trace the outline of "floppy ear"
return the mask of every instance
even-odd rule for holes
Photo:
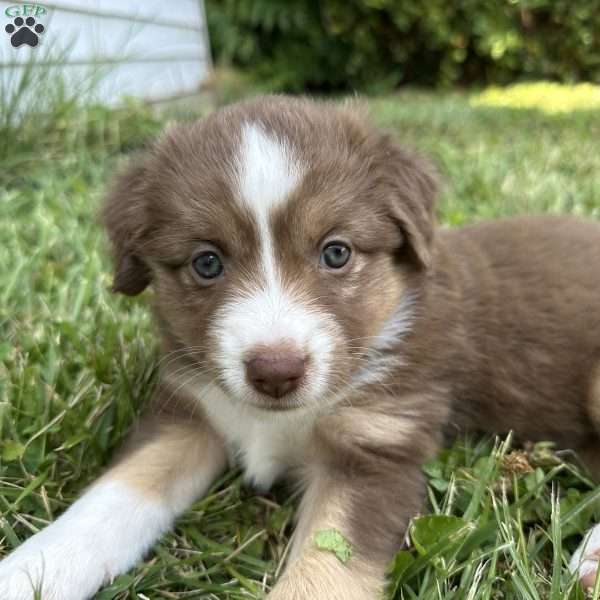
[[[106,199],[102,214],[102,219],[112,246],[112,252],[115,272],[112,287],[113,291],[133,296],[143,291],[151,283],[151,271],[139,253],[139,244],[146,225],[145,197],[147,182],[147,173],[144,163],[140,162],[130,166],[116,178]]]
[[[403,237],[403,248],[418,268],[426,269],[431,265],[433,240],[435,225],[435,213],[436,199],[439,187],[439,177],[433,165],[423,158],[410,153],[396,144],[387,137],[384,141],[386,147],[384,163],[385,179],[391,190],[388,210],[391,217],[397,224]]]

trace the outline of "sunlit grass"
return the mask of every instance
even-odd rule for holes
[[[551,82],[536,82],[534,83],[521,83],[506,87],[491,87],[472,97],[471,102],[473,106],[484,106],[502,108],[525,109],[536,109],[548,114],[567,113],[574,111],[596,110],[600,108],[600,86],[587,83],[574,84],[570,85]]]

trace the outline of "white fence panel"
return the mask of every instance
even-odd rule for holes
[[[35,69],[51,69],[73,85],[96,78],[95,97],[103,102],[116,103],[124,96],[133,96],[153,101],[195,93],[212,68],[203,0],[179,0],[172,2],[161,0],[146,0],[138,2],[127,0],[61,0],[42,4],[0,1],[0,18],[2,22],[0,34],[0,75],[5,90],[16,82],[27,64],[33,64]],[[45,29],[40,33],[36,32],[40,25]],[[31,46],[36,36],[37,44]]]

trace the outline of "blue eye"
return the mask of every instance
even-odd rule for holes
[[[327,267],[331,269],[339,269],[345,266],[349,261],[351,254],[351,250],[349,246],[341,242],[331,242],[324,248],[321,254],[321,262]]]
[[[222,261],[216,252],[212,251],[204,251],[195,257],[192,262],[193,269],[201,279],[211,280],[221,276],[224,270]]]

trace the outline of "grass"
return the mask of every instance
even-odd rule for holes
[[[94,218],[103,190],[121,156],[158,131],[162,120],[132,105],[120,111],[73,108],[60,118],[46,120],[43,132],[31,133],[32,119],[22,133],[6,124],[0,147],[0,207],[0,409],[0,556],[6,553],[59,514],[103,469],[152,391],[158,350],[148,312],[148,295],[132,300],[109,294],[110,273],[103,236]],[[565,567],[582,531],[600,518],[600,490],[571,462],[576,458],[541,444],[514,451],[509,443],[465,438],[458,441],[426,467],[430,513],[415,520],[411,532],[412,548],[398,553],[390,574],[390,598],[472,600],[585,598]],[[557,212],[598,216],[600,205],[600,111],[547,114],[538,111],[477,106],[461,94],[434,95],[414,92],[370,100],[374,120],[435,159],[446,180],[440,212],[443,223],[457,225],[484,218],[527,212]],[[178,521],[176,531],[159,542],[146,562],[99,593],[97,599],[260,598],[273,582],[291,530],[294,505],[282,488],[263,498],[243,488],[237,473],[230,473]]]

